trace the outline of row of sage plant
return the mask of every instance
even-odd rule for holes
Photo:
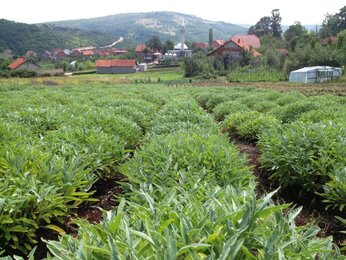
[[[9,87],[3,90],[3,102],[0,108],[0,255],[7,253],[9,249],[18,250],[26,254],[38,243],[37,230],[47,229],[63,232],[61,227],[67,215],[72,214],[71,210],[77,207],[84,201],[94,201],[92,187],[95,181],[104,174],[113,174],[117,171],[117,167],[127,159],[129,154],[140,144],[143,135],[148,129],[157,109],[161,106],[163,100],[161,96],[136,93],[136,91],[120,87],[94,89],[90,96],[91,88],[73,87],[52,89],[40,88],[29,88],[23,85],[16,88]]]
[[[345,179],[345,127],[346,111],[344,106],[346,101],[345,97],[332,96],[328,95],[307,97],[298,92],[286,93],[281,93],[265,90],[257,90],[252,88],[242,89],[234,89],[218,88],[211,91],[210,96],[206,90],[196,90],[194,96],[200,105],[212,113],[215,119],[222,122],[220,126],[222,130],[237,138],[254,143],[258,142],[258,146],[261,151],[260,161],[263,169],[277,185],[303,196],[309,195],[322,197],[327,209],[332,208],[344,212],[346,204],[345,196],[346,192]],[[243,95],[247,89],[249,95]],[[214,108],[211,104],[217,104]]]
[[[288,188],[295,189],[298,194],[306,194],[307,192],[320,194],[325,198],[324,202],[327,203],[328,207],[337,208],[341,211],[345,210],[346,202],[345,169],[346,161],[346,127],[333,123],[310,123],[295,122],[297,123],[287,124],[263,131],[258,144],[262,152],[260,159],[263,168],[270,174],[270,178],[281,186]]]
[[[123,184],[127,192],[121,200],[117,210],[105,212],[101,223],[94,225],[82,220],[75,221],[79,227],[78,237],[63,234],[59,241],[46,241],[52,256],[48,259],[227,259],[244,259],[313,258],[327,259],[332,257],[337,258],[339,251],[333,252],[332,238],[316,238],[319,227],[295,227],[294,220],[301,209],[286,210],[290,205],[276,205],[271,201],[275,191],[257,199],[254,192],[254,181],[245,159],[227,139],[215,131],[216,126],[208,115],[202,113],[197,104],[180,96],[170,99],[154,120],[145,142],[133,158],[121,166],[121,172],[128,177],[128,182]],[[177,127],[170,121],[175,119],[184,127]],[[183,113],[186,111],[194,111],[194,113]],[[166,126],[158,128],[158,124]]]

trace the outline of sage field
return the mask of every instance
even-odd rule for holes
[[[346,204],[346,97],[328,94],[307,96],[297,91],[280,92],[270,89],[251,87],[195,87],[191,85],[173,88],[161,81],[181,80],[173,73],[156,80],[125,80],[115,77],[84,76],[67,78],[13,79],[0,80],[0,259],[24,258],[71,259],[344,259],[343,250]],[[297,225],[297,218],[303,209],[298,203],[281,199],[286,191],[294,193],[296,198],[308,198],[322,203],[324,214],[332,216],[335,224],[341,227],[337,235],[321,235],[321,227],[314,221]],[[97,209],[103,217],[95,224],[78,214],[78,208],[95,206],[101,198],[96,195],[106,187],[99,186],[100,180],[116,180],[122,189],[114,198],[116,202],[111,209]],[[263,177],[271,184],[264,188],[265,192],[257,193],[260,180],[253,173],[255,165],[249,165],[247,155],[240,152],[235,140],[251,145],[260,151],[258,162]],[[74,232],[68,227],[67,220],[73,221]],[[49,234],[58,235],[55,240]]]

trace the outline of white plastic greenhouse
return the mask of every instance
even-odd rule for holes
[[[297,70],[291,72],[289,78],[289,82],[311,83],[319,83],[323,82],[328,81],[341,76],[342,74],[342,69],[340,68],[331,67],[327,66],[317,66],[313,67],[307,67]]]

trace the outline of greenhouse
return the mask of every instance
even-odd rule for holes
[[[341,76],[342,74],[342,69],[340,68],[331,67],[327,66],[316,66],[314,67],[307,67],[296,70],[291,72],[289,78],[289,82],[311,83],[319,83],[328,81]]]

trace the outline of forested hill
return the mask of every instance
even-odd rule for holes
[[[169,39],[175,42],[180,42],[179,31],[184,20],[186,27],[186,41],[191,42],[208,41],[209,29],[213,28],[214,39],[228,39],[233,35],[247,32],[247,28],[228,23],[208,21],[194,16],[171,12],[150,12],[148,13],[134,13],[122,14],[90,19],[63,21],[32,25],[0,19],[0,52],[10,48],[15,55],[22,55],[29,50],[40,52],[57,48],[72,48],[90,45],[97,46],[103,46],[112,43],[120,37],[124,37],[124,42],[118,47],[133,47],[139,43],[144,43],[150,39],[153,35],[159,36],[161,40],[165,40]]]
[[[69,48],[90,45],[102,45],[114,41],[114,37],[104,33],[89,31],[84,31],[77,29],[70,29],[49,25],[31,25],[22,23],[18,23],[2,19],[0,19],[0,52],[10,48],[15,55],[22,55],[29,50],[33,50],[37,52],[41,52],[45,50],[51,50],[55,48]]]
[[[97,18],[77,20],[63,21],[50,23],[61,27],[76,28],[85,31],[93,31],[102,32],[114,36],[114,38],[123,37],[125,41],[124,43],[126,47],[132,47],[137,43],[142,43],[147,41],[152,35],[159,36],[161,40],[165,40],[169,39],[175,42],[179,42],[179,33],[183,20],[186,26],[186,41],[191,42],[208,41],[208,32],[210,28],[213,28],[214,39],[228,39],[233,35],[247,32],[247,28],[242,27],[237,25],[223,22],[216,22],[210,21],[194,16],[172,12],[150,12],[146,13],[134,13],[120,14]]]

